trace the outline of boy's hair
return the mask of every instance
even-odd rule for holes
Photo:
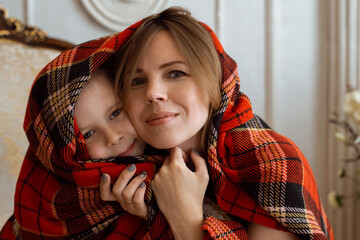
[[[117,68],[117,54],[114,55],[116,56],[112,56],[107,59],[94,73],[101,73],[107,76],[111,82],[112,84],[113,82],[114,86],[117,86],[115,79]],[[118,92],[117,89],[116,92]]]
[[[158,14],[155,14],[143,19],[142,23],[134,33],[121,48],[119,51],[118,66],[115,78],[116,87],[125,106],[132,80],[144,53],[155,34],[162,30],[167,31],[174,39],[190,69],[192,75],[195,80],[197,86],[206,93],[210,100],[209,114],[209,118],[203,131],[206,134],[212,113],[219,107],[221,97],[220,93],[221,75],[221,64],[211,36],[207,30],[195,19],[191,15],[187,10],[179,7],[171,7]],[[203,134],[202,140],[205,140],[206,135]]]

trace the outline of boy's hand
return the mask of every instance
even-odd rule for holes
[[[102,175],[100,182],[100,193],[102,201],[118,201],[124,210],[132,214],[147,220],[148,216],[148,210],[144,200],[146,186],[144,181],[146,177],[146,172],[141,173],[133,179],[131,180],[135,172],[136,166],[132,164],[120,174],[114,185],[111,190],[111,180],[109,175],[107,174]]]

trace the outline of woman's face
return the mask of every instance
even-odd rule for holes
[[[175,42],[170,34],[165,31],[158,31],[153,37],[148,47],[145,51],[139,66],[132,81],[127,100],[127,108],[129,116],[141,138],[155,148],[166,149],[178,146],[187,151],[200,148],[201,130],[204,126],[208,118],[209,110],[209,97],[197,86],[188,66]]]

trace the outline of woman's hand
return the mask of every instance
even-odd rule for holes
[[[111,190],[111,180],[109,175],[107,174],[102,175],[100,183],[100,193],[102,201],[118,201],[124,210],[132,214],[147,220],[148,216],[148,210],[144,200],[146,186],[144,181],[146,177],[146,172],[141,173],[133,179],[131,180],[135,172],[136,166],[132,163],[128,168],[121,173],[115,183]]]
[[[195,172],[191,171],[186,165],[185,161],[182,155],[182,150],[178,147],[171,149],[170,156],[164,163],[152,181],[152,185],[156,200],[160,209],[168,221],[176,239],[203,239],[203,232],[200,230],[203,222],[203,201],[209,178],[207,167],[204,159],[194,152],[191,153],[191,158],[195,167]]]

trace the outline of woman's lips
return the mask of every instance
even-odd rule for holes
[[[169,112],[157,112],[159,113],[155,113],[151,114],[145,121],[147,121],[145,122],[152,126],[158,126],[163,125],[177,117],[180,114]]]
[[[133,151],[135,147],[136,140],[134,140],[134,142],[130,145],[128,149],[122,153],[121,153],[117,156],[121,157],[126,156],[130,156]]]

